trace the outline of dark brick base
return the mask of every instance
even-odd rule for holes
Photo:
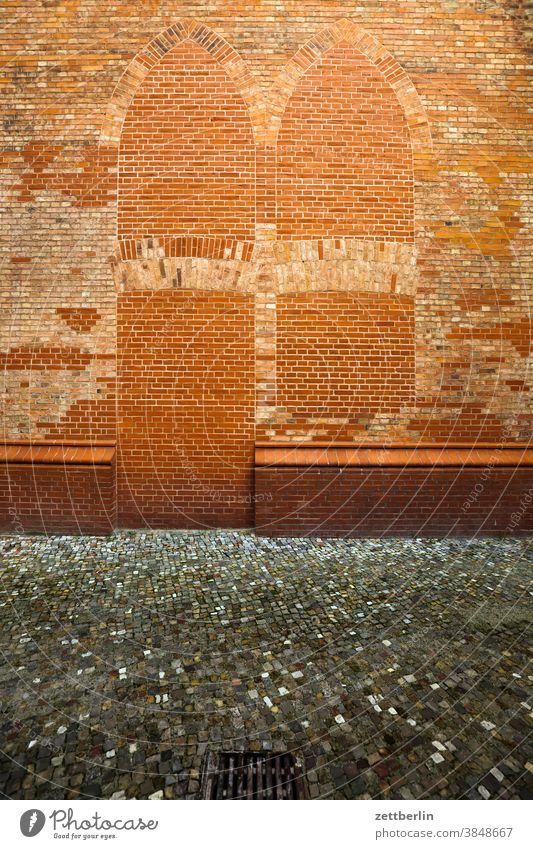
[[[256,533],[261,536],[412,537],[527,535],[533,533],[533,469],[484,468],[446,469],[416,468],[289,468],[256,468],[255,477]]]
[[[16,533],[109,534],[115,526],[115,469],[110,466],[24,465],[8,464],[0,469],[0,531]]]
[[[533,535],[533,468],[463,468],[298,468],[256,468],[255,514],[257,534],[261,536],[347,536],[351,537],[412,536],[429,537],[487,535]],[[116,525],[114,466],[96,466],[8,464],[0,469],[0,532],[109,534]],[[166,526],[156,520],[153,527]]]

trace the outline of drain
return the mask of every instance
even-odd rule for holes
[[[231,799],[282,800],[306,799],[305,787],[299,760],[292,753],[224,752],[208,752],[204,766],[202,795],[204,799],[218,800]]]

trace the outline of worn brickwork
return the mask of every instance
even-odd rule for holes
[[[177,327],[184,329],[177,301],[195,292],[205,305],[192,324],[199,340],[205,319],[204,367],[218,354],[227,367],[223,380],[229,410],[232,395],[243,419],[237,476],[227,484],[239,498],[251,483],[251,443],[256,439],[284,442],[330,438],[403,441],[527,440],[530,436],[531,160],[528,152],[530,83],[526,61],[531,28],[526,5],[512,0],[371,0],[215,2],[150,0],[140,5],[127,0],[14,0],[3,2],[0,147],[0,264],[0,341],[4,436],[34,439],[116,439],[127,448],[121,466],[119,491],[125,499],[124,476],[140,474],[133,443],[149,448],[142,424],[125,434],[123,410],[134,403],[130,382],[172,367],[171,351],[158,348],[158,315],[145,312],[151,298],[166,297]],[[232,299],[245,343],[256,347],[241,360],[220,351],[208,333],[222,296]],[[116,361],[127,363],[133,337],[117,321],[125,304],[140,307],[146,341],[132,360],[127,382]],[[213,424],[189,474],[212,486],[212,444],[225,455],[223,435]],[[147,489],[134,510],[128,495],[122,521],[170,522]],[[215,512],[209,505],[199,523],[247,522],[252,512]],[[312,328],[318,296],[327,298],[328,321]],[[373,300],[380,319],[365,324],[358,302]],[[255,393],[255,431],[249,410],[239,393]],[[146,460],[145,475],[159,476],[160,460]],[[171,498],[186,488],[162,476]],[[166,424],[155,455],[175,432]],[[194,393],[188,398],[189,411],[205,402]],[[335,315],[348,328],[344,347]],[[195,424],[185,411],[180,433]],[[300,341],[292,346],[290,313]],[[302,299],[310,304],[304,327]],[[234,431],[227,422],[230,455]],[[347,346],[358,354],[346,362]]]

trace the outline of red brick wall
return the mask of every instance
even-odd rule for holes
[[[249,296],[229,293],[167,291],[155,293],[129,293],[119,297],[118,318],[118,370],[119,380],[118,437],[119,441],[118,480],[119,525],[127,527],[232,527],[251,526],[253,519],[251,499],[254,433],[253,301]]]
[[[287,411],[289,420],[285,428],[313,429],[322,438],[345,439],[363,432],[365,425],[377,414],[389,416],[413,399],[414,387],[414,311],[412,298],[383,294],[377,297],[367,293],[308,293],[282,296],[278,299],[277,322],[277,405]]]
[[[201,47],[188,39],[171,49],[147,76],[127,112],[121,137],[119,158],[118,231],[120,238],[167,234],[213,235],[244,240],[254,237],[254,148],[251,124],[244,101],[222,67]]]
[[[6,202],[0,211],[0,325],[2,432],[14,438],[115,437],[117,294],[164,287],[256,293],[268,300],[256,341],[257,435],[275,441],[330,437],[379,441],[484,440],[524,441],[531,438],[532,385],[528,371],[531,340],[531,158],[528,154],[529,119],[522,94],[528,89],[526,30],[507,1],[457,3],[448,9],[436,0],[291,3],[277,16],[271,3],[238,4],[192,0],[111,6],[92,0],[60,6],[17,0],[5,7],[2,84],[0,178]],[[283,334],[290,293],[307,293],[312,303],[321,289],[338,304],[362,291],[384,310],[379,325],[395,353],[399,328],[386,327],[392,294],[414,297],[417,397],[409,386],[402,401],[401,383],[411,367],[410,353],[396,369],[379,365],[383,404],[373,407],[370,370],[336,359],[338,305],[325,310],[333,329],[324,336],[298,318],[298,331],[309,347],[293,352]],[[352,321],[341,355],[352,345],[364,363],[375,348],[372,328]],[[126,468],[142,491],[138,461],[130,433]],[[143,494],[153,507],[172,482],[166,479]],[[131,233],[127,254],[117,244],[117,217],[121,235]],[[166,426],[167,453],[173,463],[172,428]],[[196,433],[192,411],[179,426]],[[239,392],[241,372],[223,384]],[[137,421],[139,444],[146,444],[144,426]],[[232,429],[227,426],[227,451],[233,450]],[[219,516],[208,499],[208,521]],[[345,409],[348,395],[360,406]],[[206,478],[216,473],[209,459]],[[276,322],[276,294],[282,311]]]
[[[261,535],[356,537],[405,536],[425,537],[515,534],[526,535],[533,533],[533,478],[530,469],[492,469],[487,479],[482,478],[483,469],[423,469],[258,468],[255,474],[256,511],[255,516],[256,532]]]
[[[359,51],[346,45],[331,49],[305,73],[292,96],[283,116],[278,142],[278,172],[277,176],[278,234],[280,238],[295,239],[348,236],[411,242],[414,236],[413,207],[413,174],[411,144],[406,118],[395,93],[378,69]]]
[[[85,346],[79,338],[81,334],[87,336],[85,308],[76,310],[62,310],[62,319],[71,321],[71,336],[79,336],[70,344],[37,344],[15,345],[8,351],[0,354],[0,372],[3,372],[4,382],[9,388],[4,397],[4,411],[9,415],[10,409],[19,403],[21,397],[28,397],[28,405],[24,415],[19,416],[20,435],[33,431],[38,436],[56,437],[62,439],[83,438],[95,440],[115,438],[115,381],[109,374],[109,368],[114,366],[115,351],[94,351],[93,345]],[[73,390],[72,379],[76,389],[64,397],[65,384]]]
[[[11,464],[0,466],[0,531],[10,533],[64,533],[109,534],[116,525],[115,470],[113,466],[22,465]]]

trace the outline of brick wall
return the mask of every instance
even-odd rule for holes
[[[435,440],[528,440],[531,435],[531,165],[525,96],[530,84],[526,66],[530,30],[524,10],[506,0],[408,3],[376,0],[284,3],[282,12],[268,0],[245,4],[168,0],[137,5],[121,0],[108,8],[95,0],[74,3],[16,0],[4,10],[0,179],[6,201],[0,210],[0,343],[3,405],[2,430],[5,437],[111,439],[116,438],[116,333],[121,299],[200,292],[216,314],[220,294],[239,303],[256,330],[243,333],[254,349],[244,377],[255,394],[255,439],[296,442],[332,438],[402,441]],[[240,452],[249,465],[233,479],[235,497],[251,489],[251,456],[247,446],[254,436],[247,400]],[[376,356],[375,322],[363,326],[360,310],[345,312],[346,299],[373,300],[388,357]],[[166,477],[143,502],[144,518],[124,500],[127,521],[158,521],[162,490],[173,485]],[[323,297],[328,301],[325,336],[304,319],[299,299]],[[208,491],[214,476],[212,456],[207,448],[195,467]],[[368,363],[380,359],[381,401],[375,404]],[[137,454],[127,449],[121,472],[121,496],[125,474],[138,475]],[[241,372],[228,361],[227,390],[240,391]],[[401,342],[409,298],[412,304],[407,345]],[[136,444],[148,446],[145,427],[137,420]],[[219,515],[208,500],[203,519],[209,525]],[[179,426],[195,440],[193,414]],[[173,431],[167,426],[156,447],[159,456]],[[338,319],[347,320],[346,343],[339,343]],[[129,389],[119,374],[118,395],[127,400]],[[352,346],[360,360],[336,358]],[[292,321],[302,343],[288,341]],[[213,355],[210,339],[205,337],[206,365]],[[233,451],[229,421],[226,450]],[[355,405],[342,409],[350,393]]]
[[[120,297],[118,311],[118,366],[119,388],[118,419],[118,524],[127,527],[250,527],[254,519],[251,500],[254,432],[253,333],[253,304],[249,297],[235,294],[165,291],[157,293],[129,293]]]
[[[413,173],[411,144],[407,121],[393,89],[373,63],[357,50],[346,45],[330,49],[301,79],[284,112],[278,139],[277,202],[277,235],[283,239],[302,239],[346,236],[403,241],[413,241]]]
[[[4,465],[0,466],[0,531],[10,533],[108,534],[116,525],[115,470],[113,466],[20,465],[14,464]]]
[[[118,238],[139,238],[146,235],[205,235],[244,240],[254,238],[254,199],[255,159],[252,129],[244,101],[223,69],[204,48],[188,39],[172,48],[151,71],[137,92],[126,114],[120,142],[119,167]]]
[[[255,469],[256,509],[255,520],[256,532],[263,536],[379,537],[383,536],[428,537],[491,535],[530,535],[533,531],[533,481],[531,469],[492,469],[488,484],[481,469],[434,469],[324,468],[303,467],[279,469]]]
[[[277,323],[277,406],[286,412],[286,429],[304,436],[311,429],[322,438],[345,440],[365,432],[365,428],[377,415],[390,421],[412,398],[414,391],[414,311],[412,298],[390,295],[378,298],[366,294],[320,293],[311,296],[307,294],[280,296],[278,300]]]

